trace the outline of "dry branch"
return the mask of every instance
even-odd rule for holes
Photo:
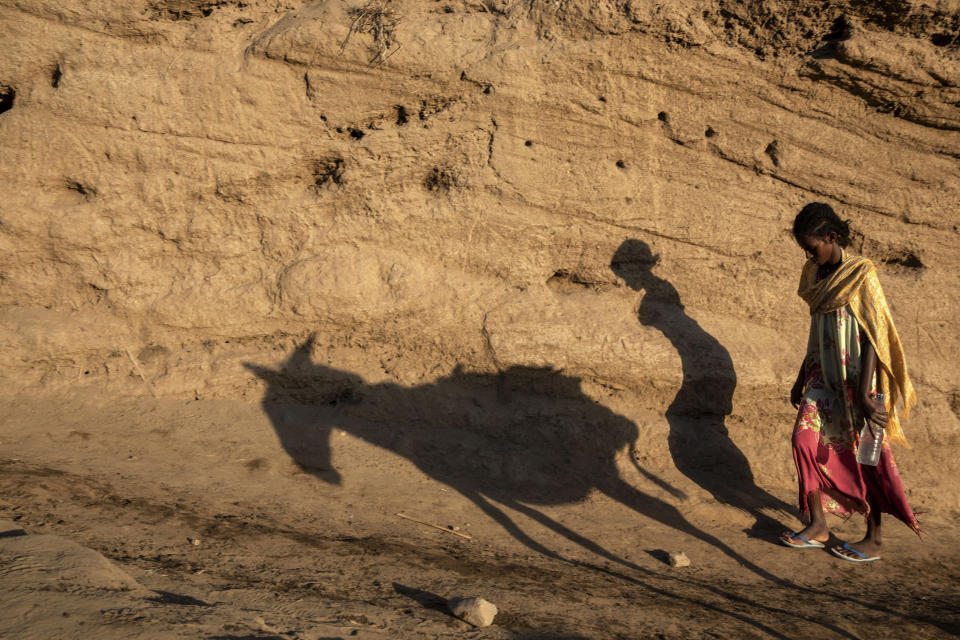
[[[402,513],[397,513],[396,516],[421,524],[435,528],[469,540],[473,539],[471,536],[457,531],[453,529],[432,523],[416,519],[408,516]]]

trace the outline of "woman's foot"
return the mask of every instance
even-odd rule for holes
[[[879,559],[881,556],[881,545],[869,539],[865,539],[855,543],[847,543],[843,545],[833,547],[831,550],[834,554],[855,561],[860,562]]]
[[[812,546],[823,546],[811,543],[826,543],[829,539],[829,531],[825,526],[814,523],[796,533],[787,531],[780,535],[780,541],[787,546],[799,548],[808,548]]]

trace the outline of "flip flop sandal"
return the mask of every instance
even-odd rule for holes
[[[843,543],[842,548],[843,549],[858,556],[859,558],[851,557],[837,550],[836,546],[830,549],[832,554],[844,560],[857,563],[870,562],[875,561],[880,559],[880,556],[871,557],[866,555],[861,552],[850,547],[848,543]]]
[[[788,536],[790,540],[801,540],[804,544],[796,544],[789,542],[781,535],[779,539],[782,544],[788,547],[796,549],[817,548],[824,548],[824,543],[814,540],[810,540],[798,533],[791,532]]]

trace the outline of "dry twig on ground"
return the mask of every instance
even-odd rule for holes
[[[446,527],[425,521],[419,520],[401,513],[394,514],[398,517],[418,523],[444,531],[468,540],[472,540],[472,537],[449,527]]]

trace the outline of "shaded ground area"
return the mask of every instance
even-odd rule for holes
[[[594,491],[570,505],[540,507],[549,518],[604,546],[624,562],[614,562],[518,511],[513,516],[519,527],[557,552],[552,556],[532,550],[474,504],[391,453],[334,430],[336,456],[350,459],[337,487],[296,468],[273,437],[269,423],[246,403],[149,401],[92,405],[75,399],[21,404],[4,415],[6,457],[0,461],[0,514],[30,534],[55,533],[102,553],[141,584],[143,594],[97,592],[66,586],[55,595],[20,584],[12,596],[62,608],[76,626],[66,628],[107,637],[308,638],[333,637],[462,637],[470,628],[444,613],[438,599],[477,594],[499,605],[496,625],[469,635],[486,638],[687,638],[691,637],[860,638],[896,630],[897,637],[936,638],[959,634],[956,538],[945,516],[926,514],[927,542],[919,544],[906,527],[891,528],[885,560],[867,567],[843,564],[822,551],[800,552],[747,536],[742,529],[753,520],[728,507],[709,513],[690,503],[678,503],[691,525],[724,542],[743,564],[696,535],[687,534]],[[400,511],[469,533],[471,541],[394,517]],[[665,550],[684,550],[694,561],[689,569],[672,569],[660,560]],[[836,529],[839,538],[850,539],[860,530],[857,522]],[[653,495],[658,488],[636,474],[627,479]],[[17,621],[0,613],[0,624],[9,631]],[[380,482],[394,487],[390,494],[376,492]],[[98,423],[96,434],[76,427]],[[664,476],[665,483],[679,483],[683,476]],[[789,497],[792,486],[771,491]]]

